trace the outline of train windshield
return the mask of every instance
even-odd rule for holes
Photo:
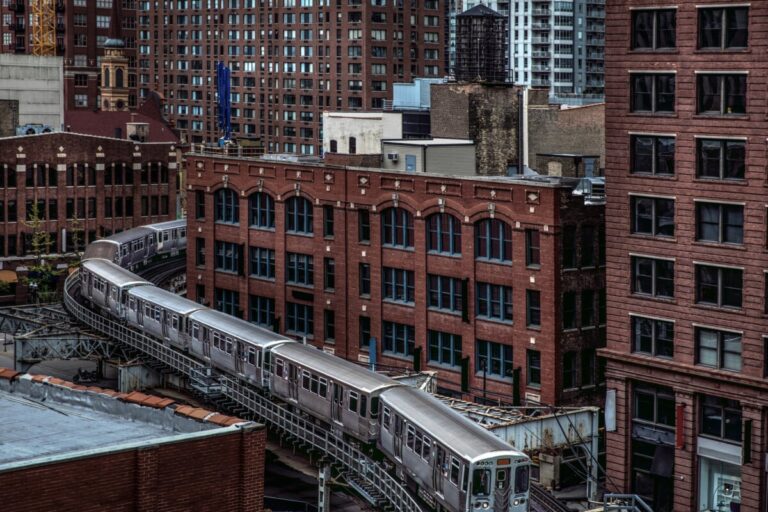
[[[528,465],[518,466],[515,473],[515,486],[514,493],[523,493],[528,492],[529,488],[529,478],[530,468]]]
[[[487,469],[475,469],[473,473],[472,488],[472,492],[474,496],[487,496],[490,494],[491,478],[491,471]]]

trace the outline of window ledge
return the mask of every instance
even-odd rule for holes
[[[273,227],[263,227],[255,225],[249,225],[249,229],[274,233],[277,230]]]
[[[427,359],[427,364],[430,366],[446,369],[445,370],[457,372],[460,371],[460,366],[454,366],[446,363],[442,363],[437,361]]]
[[[670,298],[660,297],[639,293],[630,292],[629,296],[635,298],[639,298],[667,304],[678,304],[674,297]]]
[[[526,383],[526,388],[535,389],[533,390],[540,391],[541,389],[541,384]]]
[[[454,316],[458,316],[462,315],[462,311],[457,311],[450,309],[449,309],[430,306],[427,308],[428,312],[440,313],[449,315]]]
[[[439,256],[453,259],[458,260],[462,258],[462,254],[461,253],[457,253],[443,252],[435,250],[429,250],[428,249],[427,254],[431,256]]]
[[[628,111],[627,115],[631,117],[642,117],[659,118],[657,117],[666,118],[679,118],[678,114],[675,112],[660,112],[656,113],[652,112],[636,112]]]
[[[388,299],[387,300],[386,298],[381,301],[384,303],[393,305],[398,306],[408,307],[411,308],[415,307],[415,302],[405,302]]]
[[[746,186],[750,185],[747,179],[734,179],[712,178],[694,177],[692,181],[695,183],[703,183],[710,184],[714,183],[726,185]]]
[[[309,238],[314,237],[313,233],[302,232],[292,231],[287,231],[286,229],[286,234],[289,235],[302,237]]]
[[[541,325],[526,325],[526,327],[529,331],[530,330],[541,332],[542,330],[542,329]]]
[[[745,315],[747,311],[743,308],[737,308],[725,306],[720,306],[703,303],[693,303],[692,307],[703,310],[708,311],[716,311],[722,313],[731,313],[739,315]]]
[[[626,53],[629,55],[646,54],[650,55],[657,54],[680,54],[679,50],[676,46],[675,48],[640,48],[634,49],[630,48]]]
[[[510,326],[510,327],[514,325],[514,320],[506,320],[489,317],[478,315],[476,315],[476,320],[484,322],[489,322],[497,325]]]
[[[750,114],[734,114],[712,113],[697,113],[691,116],[692,119],[700,119],[704,120],[711,119],[723,119],[746,120],[750,120]]]
[[[630,233],[630,237],[639,239],[650,240],[656,240],[666,242],[676,243],[678,238],[673,237],[654,235],[642,233]]]
[[[708,241],[700,241],[698,240],[693,242],[693,245],[703,247],[710,248],[714,247],[719,248],[729,249],[733,249],[741,251],[746,251],[747,247],[742,244],[736,244],[720,242]]]
[[[293,282],[286,281],[286,285],[293,287],[312,290],[314,289],[314,285],[309,284],[305,284]]]
[[[526,269],[528,270],[537,271],[541,270],[541,265],[539,264],[535,264],[537,265],[526,265]]]
[[[748,54],[752,53],[752,48],[697,48],[691,53],[696,54]]]
[[[490,372],[486,372],[486,379],[494,381],[494,382],[507,383],[513,382],[513,376],[506,377],[496,374],[491,374]],[[482,379],[483,377],[483,370],[474,372],[474,377]]]

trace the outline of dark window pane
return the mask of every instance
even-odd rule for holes
[[[748,7],[741,7],[739,8],[730,8],[726,10],[726,31],[724,44],[726,48],[746,48],[748,45]]]
[[[672,48],[676,47],[676,10],[671,9],[669,10],[665,10],[657,11],[657,39],[656,44],[657,48]]]
[[[725,89],[724,114],[742,114],[746,113],[746,75],[727,75],[724,77],[725,85]]]
[[[741,141],[725,141],[724,179],[743,179],[745,174],[745,143]]]
[[[633,138],[632,153],[633,158],[632,165],[632,173],[653,173],[654,141],[654,137],[636,136]]]
[[[675,75],[656,75],[656,101],[655,110],[662,112],[674,112],[675,102]]]
[[[653,84],[653,76],[649,75],[633,75],[631,84],[632,88],[632,101],[631,110],[634,112],[651,112],[653,109],[653,94],[652,90]]]
[[[656,139],[657,143],[657,163],[656,174],[674,174],[675,140],[673,137],[659,137]]]
[[[721,107],[720,102],[721,98],[720,81],[720,76],[704,74],[698,76],[698,107],[699,113],[720,113]]]
[[[699,177],[714,178],[720,178],[721,145],[720,141],[714,140],[699,140],[699,166],[698,164]]]
[[[702,48],[720,48],[722,39],[722,23],[723,9],[699,9],[699,46]]]
[[[633,13],[633,42],[632,46],[634,49],[653,48],[653,37],[654,11],[648,10],[641,11],[637,11]]]

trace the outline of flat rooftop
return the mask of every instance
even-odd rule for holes
[[[0,368],[0,471],[18,469],[33,465],[65,460],[72,458],[125,450],[201,437],[228,433],[245,421],[205,410],[177,404],[173,401],[136,392],[127,394],[93,387],[88,388],[50,377],[21,374]]]
[[[474,141],[467,139],[441,138],[435,138],[431,139],[387,139],[382,141],[383,143],[390,144],[413,146],[443,146],[466,145],[474,145]]]

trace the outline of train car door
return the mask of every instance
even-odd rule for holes
[[[299,373],[295,365],[289,362],[289,397],[295,400],[298,400]]]
[[[435,457],[433,463],[433,489],[442,496],[443,494],[443,486],[444,480],[447,476],[447,462],[446,453],[443,447],[436,443]]]
[[[342,423],[344,388],[339,384],[333,381],[333,390],[331,407],[332,419],[338,423]]]
[[[394,454],[398,461],[402,461],[402,436],[404,428],[404,423],[401,417],[396,414],[395,416],[394,429],[393,444],[394,450]]]
[[[169,325],[171,321],[171,316],[168,311],[163,309],[161,314],[163,315],[161,324],[162,334],[165,339],[169,338]]]
[[[202,347],[204,356],[210,358],[210,350],[209,329],[206,327],[202,327]]]
[[[137,309],[137,314],[136,312],[137,318],[137,324],[141,326],[143,326],[144,309],[144,305],[143,301],[137,299],[137,305],[136,303]]]
[[[238,340],[236,342],[235,367],[236,371],[239,373],[243,373],[243,369],[245,356],[244,346],[242,341]]]

